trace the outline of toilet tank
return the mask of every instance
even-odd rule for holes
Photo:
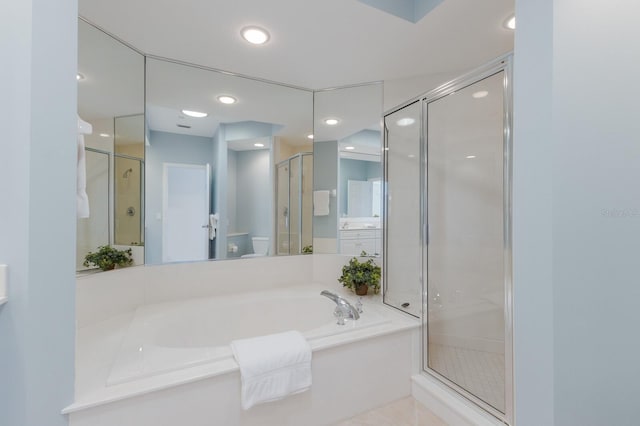
[[[252,237],[252,241],[253,249],[255,254],[263,255],[267,255],[269,248],[269,238],[267,237]]]

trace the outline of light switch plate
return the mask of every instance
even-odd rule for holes
[[[8,281],[8,265],[0,265],[0,306],[7,301],[7,297],[8,295],[7,291]]]

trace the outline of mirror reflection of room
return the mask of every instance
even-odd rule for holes
[[[314,245],[316,253],[338,253],[348,255],[360,255],[363,251],[368,255],[376,256],[382,253],[381,191],[382,165],[381,161],[382,141],[380,118],[382,107],[382,84],[375,83],[316,92],[314,99],[314,162],[323,166],[316,167],[314,177],[314,201],[326,202],[325,210],[314,207]]]
[[[83,263],[88,252],[96,252],[99,247],[109,245],[120,250],[132,249],[134,265],[144,263],[144,114],[144,56],[80,19],[78,24],[78,110],[79,122],[85,123],[82,133],[84,160],[86,175],[84,188],[86,195],[78,214],[77,231],[76,270],[81,271],[88,269]]]
[[[161,60],[147,59],[147,136],[146,263],[151,264],[212,259],[230,259],[301,253],[303,247],[311,242],[310,210],[311,142],[312,92]]]
[[[380,151],[381,135],[379,131],[366,129],[339,141],[339,185],[338,190],[339,198],[338,202],[339,216],[339,250],[340,254],[359,255],[363,251],[372,255],[379,255],[381,251],[381,180],[382,172]]]

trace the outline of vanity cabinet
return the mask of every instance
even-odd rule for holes
[[[360,255],[363,250],[369,255],[380,254],[382,249],[381,244],[381,229],[354,229],[352,230],[340,230],[340,253],[350,255]]]

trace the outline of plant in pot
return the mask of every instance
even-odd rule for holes
[[[344,287],[348,287],[358,295],[367,295],[369,287],[373,290],[375,294],[378,294],[380,289],[381,267],[375,264],[373,259],[370,257],[365,261],[360,261],[357,257],[353,257],[348,264],[343,266],[342,271],[342,275],[338,280]],[[367,257],[367,253],[363,251],[360,257]]]
[[[83,264],[86,267],[95,266],[99,268],[103,271],[113,270],[117,264],[117,266],[122,267],[131,265],[133,261],[132,256],[132,251],[130,248],[125,250],[118,250],[108,245],[99,247],[96,253],[89,252],[85,257]]]

